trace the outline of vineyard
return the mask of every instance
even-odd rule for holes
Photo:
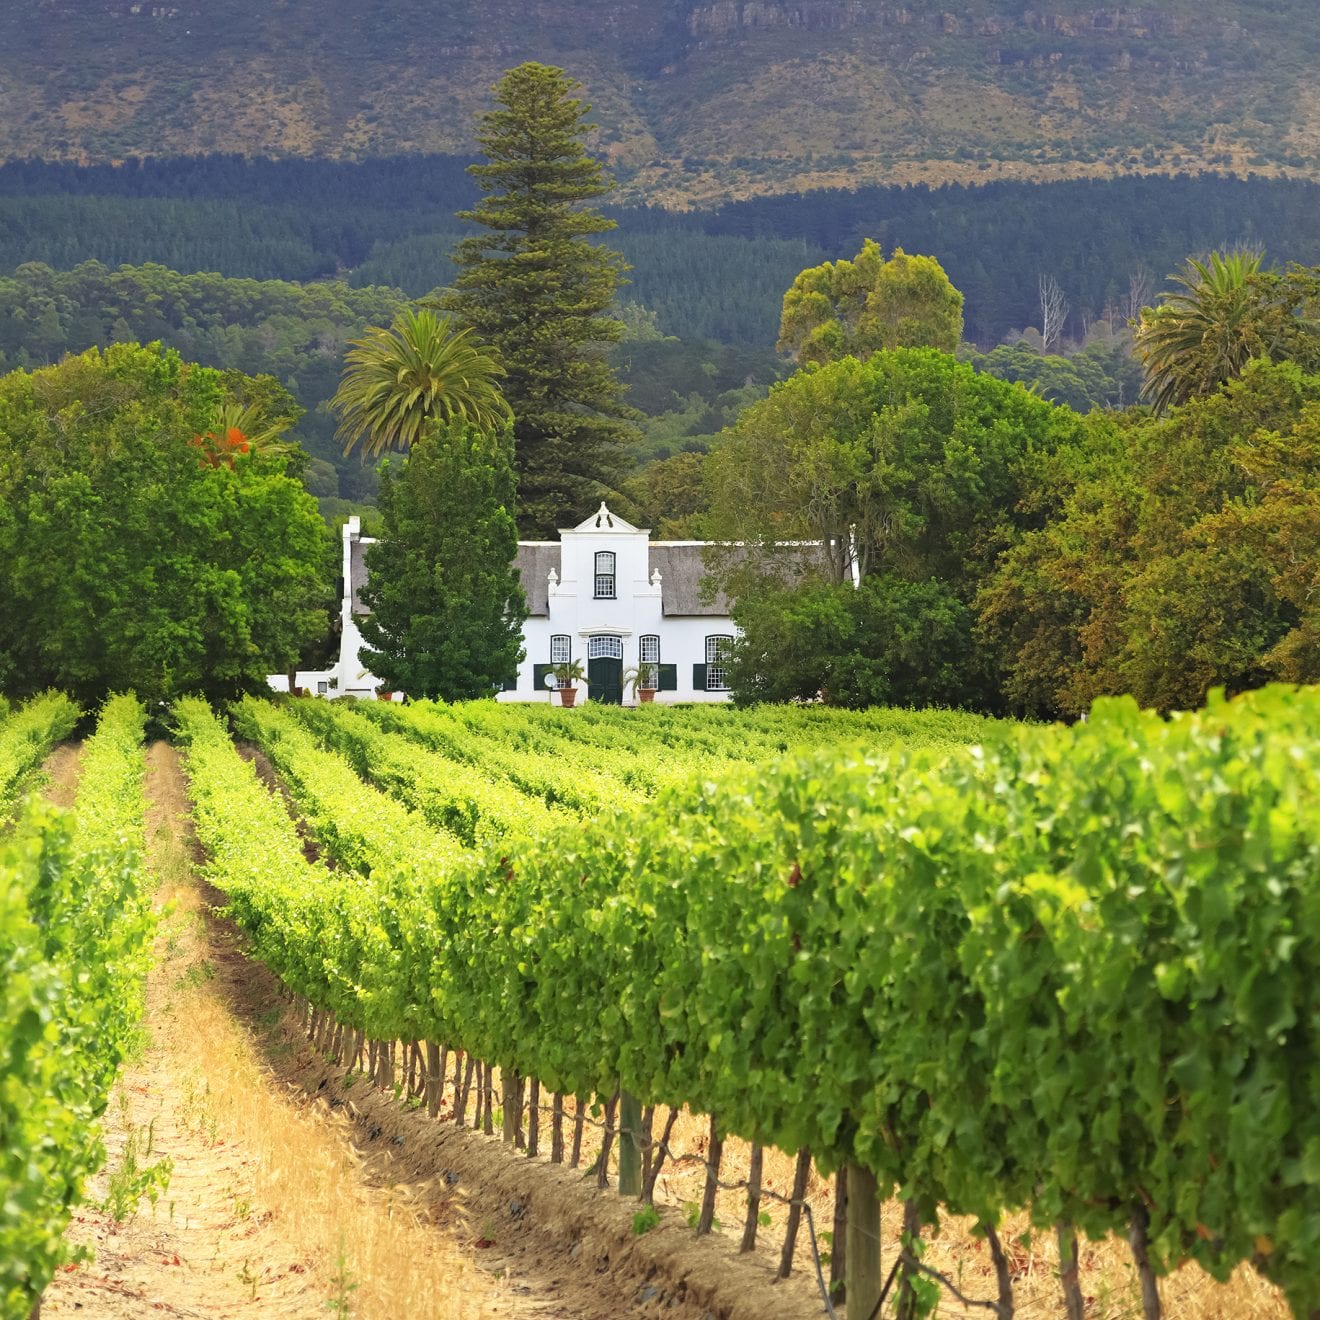
[[[1161,1315],[1160,1279],[1192,1260],[1220,1280],[1246,1262],[1282,1289],[1297,1316],[1320,1312],[1320,1090],[1320,693],[1274,688],[1166,721],[1111,700],[1074,728],[1001,724],[951,712],[648,708],[461,706],[244,700],[225,712],[186,698],[172,712],[207,872],[255,957],[276,975],[319,1049],[454,1126],[500,1133],[512,1149],[572,1167],[593,1163],[596,1185],[637,1201],[642,1233],[680,1113],[704,1125],[704,1192],[691,1227],[709,1233],[721,1185],[739,1194],[745,1251],[774,1215],[775,1264],[818,1274],[820,1310],[853,1320],[926,1314],[950,1296],[1004,1318],[1019,1314],[1009,1214],[1058,1239],[1060,1305],[1070,1318],[1089,1314],[1079,1242],[1115,1236],[1129,1243],[1145,1316]],[[52,1272],[77,1177],[95,1162],[94,1122],[133,1024],[149,926],[141,888],[141,707],[118,697],[87,744],[74,822],[30,800],[3,844],[1,1034],[19,1090],[0,1090],[0,1131],[49,1156],[23,1172],[28,1199],[0,1211],[4,1320],[23,1320]],[[0,717],[0,809],[13,813],[34,768],[79,712],[49,696]],[[993,1265],[989,1293],[933,1265],[930,1241],[948,1216],[969,1218]],[[819,1223],[804,1192],[809,1174],[835,1176],[834,1218]],[[902,1240],[881,1245],[880,1202],[894,1194],[904,1203]],[[775,1151],[791,1161],[792,1189],[773,1190],[761,1172]],[[71,948],[94,951],[93,976],[69,976]],[[721,1153],[736,1138],[750,1153],[736,1168]]]

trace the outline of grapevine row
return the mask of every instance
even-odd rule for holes
[[[71,733],[81,713],[80,707],[64,694],[46,693],[31,700],[21,708],[10,713],[0,723],[0,826],[11,817],[19,797],[31,774],[54,745]]]
[[[1220,1278],[1246,1260],[1283,1286],[1299,1315],[1320,1307],[1320,845],[1320,693],[1272,689],[1167,722],[1120,701],[1100,703],[1085,726],[1010,729],[953,756],[936,739],[851,759],[817,752],[602,809],[593,819],[528,838],[507,837],[438,875],[374,893],[371,929],[324,930],[307,916],[331,900],[310,872],[280,896],[308,933],[280,953],[299,968],[335,948],[347,984],[377,988],[340,1001],[354,1026],[389,999],[368,1030],[379,1037],[447,1042],[561,1092],[630,1095],[719,1115],[721,1129],[789,1150],[809,1147],[824,1168],[849,1165],[904,1193],[915,1223],[934,1221],[940,1206],[993,1228],[1007,1211],[1025,1207],[1040,1227],[1134,1235],[1159,1272],[1192,1257]],[[309,977],[298,989],[339,1013]],[[255,884],[244,901],[266,904],[266,886]]]
[[[63,1236],[73,1205],[82,1197],[84,1180],[104,1161],[98,1123],[120,1064],[137,1033],[152,923],[146,884],[142,746],[145,712],[134,697],[115,697],[104,707],[96,734],[87,742],[74,815],[32,801],[0,853],[0,1118],[0,1281],[0,1318],[26,1320],[67,1251]]]

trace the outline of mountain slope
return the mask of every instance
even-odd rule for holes
[[[0,157],[36,155],[80,159],[222,151],[350,157],[398,151],[450,151],[470,149],[472,119],[502,70],[528,57],[561,64],[587,83],[601,124],[600,141],[631,193],[667,202],[877,180],[1027,178],[1199,166],[1320,174],[1320,13],[1313,0],[1165,0],[1157,6],[1100,6],[1074,0],[945,0],[562,0],[190,0],[11,0],[0,15]]]

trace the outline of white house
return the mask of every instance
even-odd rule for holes
[[[657,701],[712,702],[729,700],[724,659],[736,631],[724,595],[703,599],[704,543],[693,541],[651,541],[649,531],[634,527],[601,505],[600,509],[575,528],[560,530],[560,540],[519,542],[516,561],[530,611],[523,630],[525,654],[514,684],[499,694],[499,700],[558,702],[558,695],[545,682],[552,665],[580,659],[588,680],[576,685],[581,699],[618,703],[636,699],[625,687],[625,674],[640,664],[659,666]],[[364,643],[357,622],[367,611],[358,594],[366,579],[364,549],[373,539],[363,537],[356,516],[343,528],[343,579],[340,658],[332,669],[297,674],[297,682],[304,690],[327,696],[373,697],[380,685],[359,656]],[[272,687],[286,688],[284,677],[271,677]]]

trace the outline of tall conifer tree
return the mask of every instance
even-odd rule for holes
[[[499,354],[507,373],[502,386],[513,411],[520,530],[524,536],[553,537],[556,528],[578,522],[620,474],[623,446],[634,435],[620,385],[608,360],[609,346],[621,336],[621,323],[606,315],[626,268],[618,253],[590,239],[616,225],[588,204],[613,188],[601,163],[586,152],[583,142],[588,105],[574,96],[581,86],[558,68],[528,62],[509,71],[495,88],[496,108],[483,115],[478,136],[486,161],[469,167],[485,195],[474,209],[459,215],[485,231],[462,240],[454,257],[461,271],[443,303]]]

